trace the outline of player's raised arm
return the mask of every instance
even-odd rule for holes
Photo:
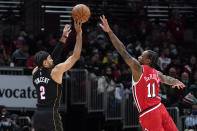
[[[129,65],[132,71],[132,73],[139,72],[137,73],[141,75],[142,71],[142,67],[138,61],[127,52],[125,46],[123,44],[117,37],[113,32],[110,27],[107,20],[104,15],[102,16],[100,16],[100,18],[102,22],[102,24],[100,24],[100,26],[104,31],[108,33],[109,36],[112,43],[116,49],[120,54],[123,58],[125,62]]]
[[[66,42],[69,35],[71,31],[71,26],[68,24],[66,24],[63,30],[62,36],[61,37],[58,43],[55,47],[51,55],[51,56],[53,60],[54,65],[57,65],[59,61],[63,48],[63,47]]]
[[[176,87],[179,89],[182,88],[186,87],[185,86],[182,82],[177,79],[174,78],[166,75],[162,75],[164,74],[158,71],[158,74],[161,79],[162,79],[162,83],[169,84],[167,85],[172,85],[173,88]]]
[[[70,69],[76,62],[80,57],[82,46],[82,28],[81,30],[82,23],[78,21],[75,21],[74,24],[75,29],[77,33],[76,40],[76,42],[73,53],[66,61],[55,66],[53,70],[53,74],[55,71],[55,75],[56,73],[59,74],[59,73],[62,74],[66,71]]]

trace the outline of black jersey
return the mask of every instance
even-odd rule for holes
[[[43,69],[39,69],[34,73],[33,78],[33,83],[36,89],[37,94],[38,98],[37,106],[38,108],[41,107],[58,108],[60,103],[61,96],[62,94],[61,85],[56,83],[50,76],[52,69],[42,68]]]

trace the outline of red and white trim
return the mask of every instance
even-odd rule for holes
[[[137,108],[139,113],[140,111],[141,113],[140,103],[139,105],[138,99],[136,93],[136,86],[134,85],[132,86],[132,90],[133,94],[132,92],[134,100]]]
[[[136,90],[136,86],[141,79],[143,75],[143,73],[142,73],[138,81],[136,83],[134,80],[132,75],[132,92],[135,104],[138,110],[138,112],[141,112],[140,103],[139,105],[138,99],[136,93],[137,95]],[[144,68],[142,65],[142,72],[144,72]]]
[[[158,105],[153,108],[146,111],[139,116],[140,117],[144,116],[146,114],[158,108],[161,104],[160,102]]]

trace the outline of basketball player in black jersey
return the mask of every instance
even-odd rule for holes
[[[63,44],[66,43],[66,40],[68,36],[71,31],[69,25],[66,25],[64,29],[62,37],[60,41],[53,51],[52,55],[44,51],[40,51],[36,53],[34,57],[34,61],[37,66],[33,71],[32,73],[33,77],[33,83],[36,89],[36,90],[38,97],[37,109],[34,114],[33,121],[33,125],[35,129],[35,131],[63,131],[63,129],[60,114],[59,116],[58,109],[62,93],[62,85],[61,87],[63,73],[71,68],[80,57],[81,50],[82,46],[82,31],[81,27],[82,23],[80,22],[75,21],[74,24],[75,30],[77,34],[76,38],[76,42],[73,53],[65,62],[58,64],[57,63],[58,60],[61,53]]]

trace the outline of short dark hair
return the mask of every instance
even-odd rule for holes
[[[49,55],[49,53],[45,51],[41,51],[37,52],[34,56],[34,62],[38,67],[42,67],[43,65],[43,61],[46,60]]]
[[[149,60],[150,58],[151,62],[149,66],[153,68],[157,68],[158,64],[158,54],[155,52],[151,50],[147,50],[148,54],[147,56]]]

